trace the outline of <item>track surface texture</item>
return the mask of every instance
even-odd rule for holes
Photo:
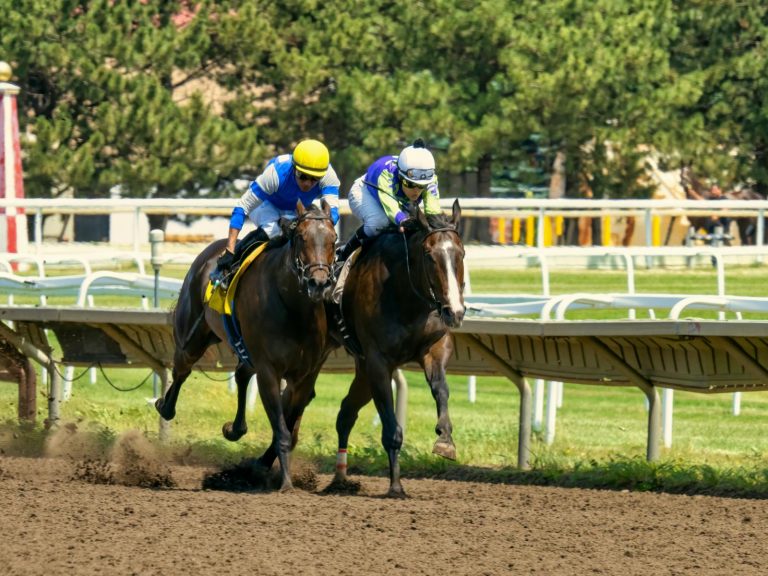
[[[5,576],[28,575],[286,575],[502,575],[506,574],[745,575],[768,573],[768,501],[540,487],[404,478],[408,499],[385,499],[386,478],[353,476],[359,486],[333,493],[324,491],[332,479],[298,463],[294,472],[295,490],[285,493],[238,483],[236,474],[197,467],[164,465],[138,435],[124,437],[107,459],[92,459],[84,451],[51,449],[51,457],[29,458],[0,454],[0,573]]]

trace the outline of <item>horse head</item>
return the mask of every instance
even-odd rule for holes
[[[335,280],[333,266],[337,236],[331,216],[331,209],[326,200],[321,200],[321,209],[314,205],[306,209],[300,201],[297,202],[297,218],[289,222],[289,226],[282,231],[291,240],[291,262],[300,284],[301,290],[315,303],[329,297]]]
[[[429,297],[430,304],[437,310],[443,322],[449,327],[459,327],[463,321],[466,308],[463,299],[464,281],[464,260],[465,251],[458,230],[461,211],[457,199],[453,204],[451,220],[441,214],[428,217],[420,210],[416,210],[414,224],[419,232],[413,236],[421,239],[416,258],[420,258],[421,264],[416,266],[423,270],[424,284]],[[428,299],[420,294],[423,299]]]

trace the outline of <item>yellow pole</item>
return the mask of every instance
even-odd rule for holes
[[[517,245],[520,241],[521,233],[521,223],[519,218],[512,219],[512,242]]]
[[[651,234],[652,246],[661,246],[661,217],[657,215],[653,215],[651,221]]]
[[[526,235],[525,244],[529,246],[535,246],[535,216],[527,216],[526,219]]]
[[[602,246],[612,246],[611,235],[611,216],[603,216],[601,229],[602,233]]]
[[[542,216],[543,236],[543,243],[546,248],[552,246],[552,221],[551,217],[547,216]]]
[[[506,244],[506,222],[507,222],[505,218],[498,218],[497,223],[498,243],[503,245]]]

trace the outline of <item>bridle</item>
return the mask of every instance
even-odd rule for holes
[[[332,223],[332,219],[324,213],[319,213],[315,211],[307,211],[296,219],[291,223],[292,239],[292,250],[291,259],[292,267],[299,281],[300,290],[306,289],[313,273],[318,270],[326,270],[332,283],[336,281],[334,265],[321,262],[313,262],[305,264],[301,258],[300,251],[300,244],[297,240],[296,234],[299,225],[306,220],[326,220]]]
[[[437,297],[430,278],[426,271],[426,267],[423,261],[421,267],[423,274],[429,293],[429,298],[425,297],[415,286],[412,278],[410,262],[410,254],[408,248],[408,242],[405,234],[403,232],[402,236],[404,245],[406,266],[409,282],[412,292],[416,295],[431,308],[440,313],[444,305],[441,300]],[[451,227],[442,227],[428,231],[420,241],[422,248],[428,238],[436,233],[445,232],[453,233],[458,238],[460,238],[457,231]],[[422,251],[422,261],[424,258],[424,251]]]

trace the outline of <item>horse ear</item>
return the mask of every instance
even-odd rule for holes
[[[278,222],[282,235],[288,237],[290,234],[295,221],[287,219],[288,218],[281,217]]]
[[[296,204],[296,208],[297,216],[300,218],[306,211],[306,210],[303,204],[299,199]]]
[[[325,200],[327,199],[323,198],[321,200],[321,207],[323,211],[327,217],[331,217],[331,209],[330,204]]]
[[[453,204],[452,209],[452,219],[451,221],[454,228],[458,230],[461,216],[461,210],[458,199],[456,199]]]

